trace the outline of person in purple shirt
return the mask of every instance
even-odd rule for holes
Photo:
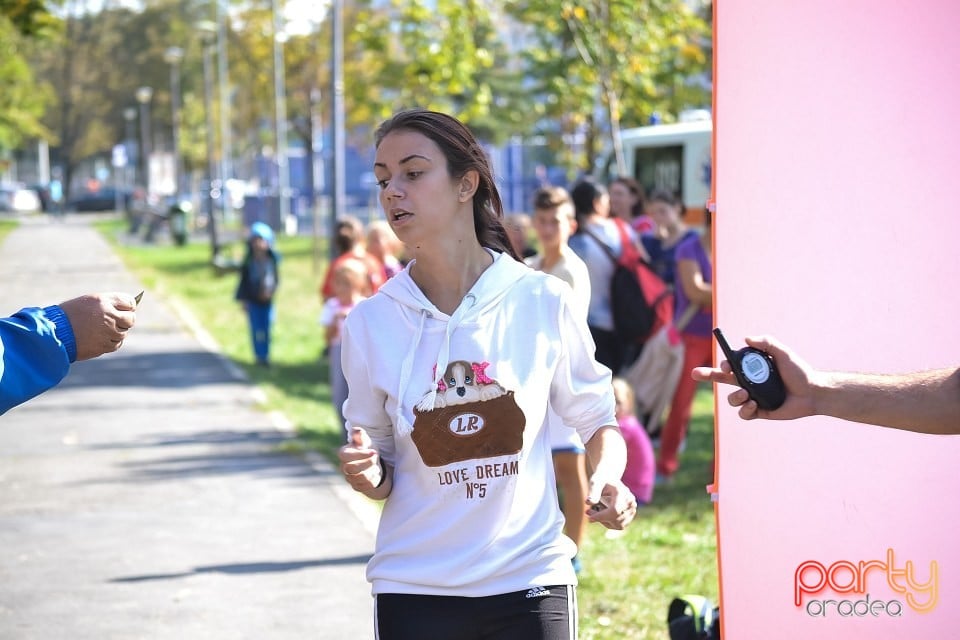
[[[676,251],[681,243],[697,236],[696,232],[684,223],[685,208],[678,194],[664,189],[655,189],[646,200],[646,209],[656,226],[656,232],[646,234],[641,236],[642,245],[648,256],[652,268],[665,283],[672,288],[679,288],[680,284],[677,269]]]
[[[704,232],[681,241],[677,246],[675,255],[677,276],[675,317],[680,318],[691,304],[699,305],[699,309],[680,333],[684,348],[684,360],[681,371],[688,372],[698,366],[709,366],[712,361],[712,284],[711,213],[707,211]],[[689,375],[681,375],[671,405],[668,418],[663,428],[657,462],[657,472],[663,479],[670,479],[679,466],[678,454],[689,424],[696,383]]]

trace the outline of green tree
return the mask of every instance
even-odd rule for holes
[[[31,36],[37,36],[47,30],[56,28],[58,22],[47,10],[46,3],[42,0],[0,0],[0,17],[6,17],[15,30],[24,35]]]
[[[540,97],[538,112],[544,115],[547,126],[558,126],[562,134],[584,133],[585,139],[582,167],[589,170],[597,151],[600,131],[607,126],[613,148],[619,148],[620,125],[640,125],[655,112],[661,113],[665,121],[672,121],[684,108],[705,105],[710,98],[706,90],[686,83],[686,79],[706,72],[708,63],[709,27],[703,17],[685,0],[593,0],[587,3],[568,0],[504,0],[507,12],[529,28],[527,39],[530,44],[523,55],[529,77],[536,79],[534,90]],[[601,112],[608,126],[599,121]],[[617,160],[623,167],[621,151]]]
[[[44,118],[44,124],[56,134],[59,145],[55,152],[68,189],[73,175],[80,163],[92,157],[107,156],[111,147],[123,139],[125,125],[123,110],[135,104],[134,94],[139,86],[149,86],[155,90],[150,109],[153,140],[159,145],[169,144],[170,118],[170,72],[162,54],[168,46],[185,42],[197,15],[206,10],[207,4],[191,0],[160,0],[149,4],[139,11],[113,7],[96,13],[88,13],[86,2],[71,0],[63,5],[63,25],[57,34],[42,44],[33,44],[29,58],[38,76],[53,87],[55,99]],[[199,61],[192,68],[199,69]]]
[[[477,0],[438,0],[434,3],[414,0],[408,2],[395,2],[391,8],[370,9],[355,26],[351,38],[359,50],[363,66],[373,69],[377,84],[366,84],[363,78],[349,78],[346,91],[356,109],[370,122],[382,120],[398,109],[419,106],[455,113],[486,140],[501,141],[514,134],[522,133],[528,123],[524,117],[526,111],[517,101],[523,94],[521,69],[512,62],[508,51],[500,37],[499,16],[490,3]]]
[[[41,122],[44,111],[51,98],[49,89],[36,81],[34,74],[23,54],[25,40],[9,20],[0,15],[0,86],[4,87],[0,93],[0,154],[19,147],[25,139],[34,138],[52,139],[51,133]]]

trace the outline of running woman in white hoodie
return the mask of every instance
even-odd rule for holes
[[[562,534],[563,517],[558,507],[549,436],[544,424],[548,406],[581,435],[594,470],[587,500],[588,519],[622,530],[636,515],[636,499],[621,482],[627,452],[616,424],[610,371],[595,361],[593,340],[565,282],[526,267],[512,251],[502,224],[502,206],[485,152],[468,129],[446,114],[417,109],[398,113],[377,129],[374,169],[386,218],[414,260],[372,297],[358,304],[347,318],[342,339],[342,363],[350,392],[343,410],[352,441],[339,451],[342,471],[353,488],[373,499],[385,499],[374,554],[366,569],[375,599],[375,629],[379,640],[575,640],[577,620],[572,542]]]

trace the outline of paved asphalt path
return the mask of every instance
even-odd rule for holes
[[[279,447],[289,435],[256,406],[254,390],[234,367],[199,339],[158,293],[147,290],[138,312],[138,323],[119,352],[75,365],[58,387],[0,417],[0,640],[260,639],[372,639],[372,601],[363,571],[373,547],[371,528],[354,510],[341,478],[329,464],[281,453]],[[82,293],[143,288],[81,214],[59,223],[43,217],[26,220],[0,244],[0,313],[7,315],[22,307],[53,304]]]

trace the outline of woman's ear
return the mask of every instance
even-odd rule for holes
[[[474,196],[479,186],[479,173],[475,170],[469,170],[460,178],[459,185],[459,202],[465,202]]]

